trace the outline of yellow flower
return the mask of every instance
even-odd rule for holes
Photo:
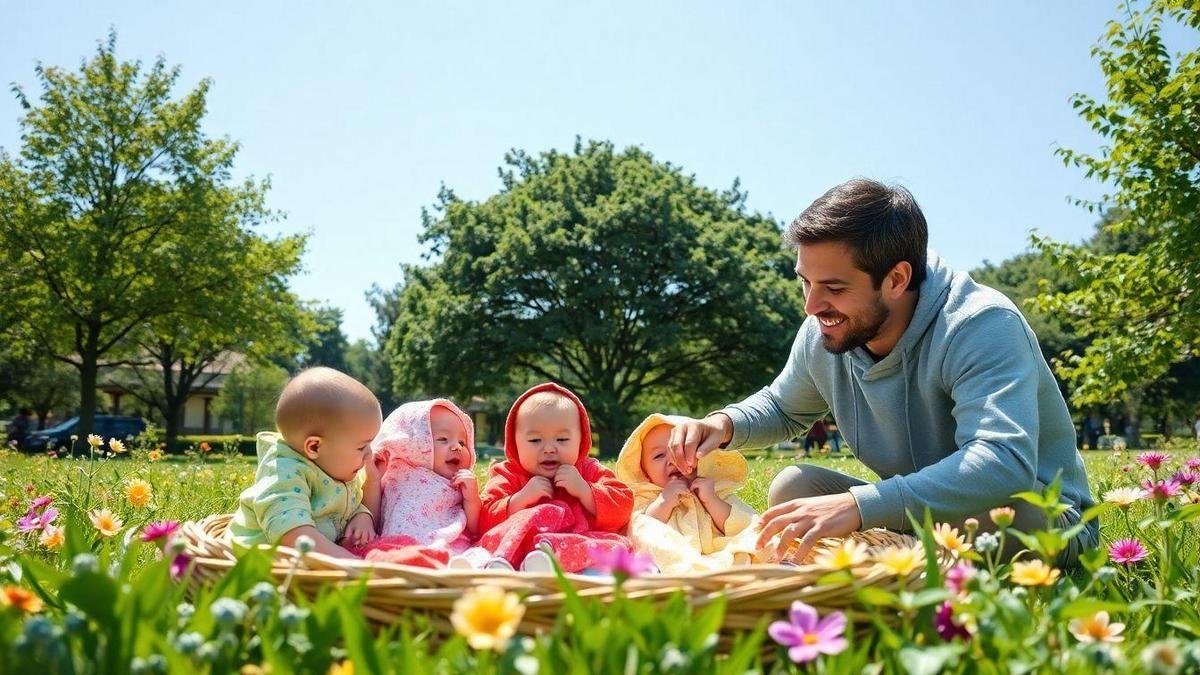
[[[895,576],[906,576],[923,565],[925,561],[923,549],[919,546],[908,547],[904,546],[890,546],[877,554],[875,567]]]
[[[1015,517],[1015,510],[1011,507],[1000,507],[989,510],[989,517],[999,528],[1004,529],[1012,525]]]
[[[87,443],[93,448],[97,448],[104,444],[103,438],[98,435],[94,434],[89,434],[87,437]]]
[[[109,447],[111,451],[118,454],[126,452],[126,448],[123,442],[115,438],[109,438]]]
[[[1052,586],[1060,576],[1060,571],[1047,565],[1042,560],[1033,560],[1026,562],[1017,562],[1013,563],[1010,580],[1017,584],[1025,586]]]
[[[41,611],[43,607],[42,600],[29,590],[15,586],[5,586],[0,592],[0,606],[10,606],[15,607],[20,611],[26,613],[36,613]]]
[[[122,520],[110,512],[109,508],[94,510],[89,513],[89,517],[93,525],[103,536],[110,537],[118,533],[123,524]]]
[[[137,479],[130,480],[125,489],[125,493],[128,501],[133,507],[140,508],[146,506],[150,501],[152,497],[152,485],[145,480]]]
[[[39,538],[39,542],[48,549],[56,550],[65,542],[65,529],[61,526],[54,526],[52,525],[45,528]]]
[[[1073,619],[1069,625],[1069,631],[1079,640],[1084,643],[1103,642],[1120,642],[1124,640],[1124,636],[1120,635],[1126,626],[1121,623],[1109,623],[1109,614],[1105,611],[1101,611],[1089,617]]]
[[[147,456],[150,462],[155,462],[160,460],[163,458],[163,454],[159,449],[154,449],[149,452]]]
[[[1104,493],[1103,498],[1106,502],[1110,502],[1122,508],[1127,507],[1132,504],[1147,497],[1148,493],[1144,489],[1133,487],[1121,487],[1112,489]]]
[[[476,650],[488,649],[503,650],[514,633],[524,613],[525,609],[516,595],[494,585],[483,585],[468,591],[454,603],[451,622],[457,632],[466,637],[469,645]]]
[[[814,563],[820,567],[831,570],[839,570],[856,567],[867,560],[867,546],[861,542],[850,538],[845,538],[837,545],[819,551],[815,557]]]
[[[970,549],[971,547],[964,538],[959,535],[957,528],[952,527],[946,523],[940,523],[933,530],[932,535],[938,545],[957,556]]]
[[[339,664],[335,663],[331,665],[328,675],[354,675],[355,672],[353,662],[347,659],[343,661]]]

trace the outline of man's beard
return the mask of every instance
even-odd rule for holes
[[[839,314],[834,316],[817,315],[824,318],[838,318],[842,316],[846,316],[844,326],[845,335],[838,340],[829,335],[822,333],[822,340],[824,348],[831,354],[841,354],[863,346],[877,337],[882,327],[891,314],[889,309],[877,296],[872,307],[862,319]]]

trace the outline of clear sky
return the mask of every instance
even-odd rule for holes
[[[238,173],[271,178],[270,205],[288,214],[271,232],[311,231],[305,274],[294,283],[299,294],[343,307],[349,337],[367,337],[375,318],[363,296],[373,282],[389,288],[401,279],[399,264],[419,261],[420,208],[432,203],[442,182],[469,200],[485,198],[499,189],[496,169],[507,149],[570,149],[575,135],[640,146],[696,175],[701,184],[723,189],[740,176],[751,208],[788,221],[832,185],[858,174],[902,183],[913,191],[929,219],[931,245],[958,268],[1001,260],[1026,248],[1030,229],[1075,242],[1090,234],[1095,219],[1067,198],[1096,196],[1102,188],[1053,156],[1055,146],[1091,149],[1100,141],[1068,105],[1072,92],[1102,93],[1102,79],[1089,51],[1116,10],[1114,2],[921,3],[549,2],[19,2],[0,0],[0,81],[35,89],[34,62],[76,67],[115,26],[120,57],[151,62],[158,54],[183,68],[182,87],[212,77],[206,132],[241,142]],[[17,151],[19,108],[11,95],[0,97],[0,146]]]

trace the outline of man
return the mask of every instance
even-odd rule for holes
[[[855,455],[882,478],[873,484],[805,463],[784,469],[771,484],[759,546],[779,535],[776,558],[794,541],[802,558],[820,538],[871,528],[911,529],[906,511],[921,519],[928,508],[936,522],[960,523],[972,516],[989,525],[988,510],[1008,503],[1017,511],[1014,527],[1027,531],[1046,527],[1044,513],[1011,495],[1026,490],[1040,491],[1062,472],[1062,498],[1071,505],[1054,526],[1070,527],[1093,502],[1071,417],[1031,329],[1014,305],[999,293],[953,271],[927,249],[927,225],[920,208],[907,190],[860,178],[835,187],[814,202],[788,228],[784,238],[797,252],[797,273],[805,293],[807,319],[802,323],[786,366],[772,384],[739,403],[675,427],[668,445],[678,466],[690,472],[699,456],[717,447],[741,448],[766,446],[796,436],[831,410]],[[1058,562],[1071,565],[1083,549],[1098,544],[1098,526],[1093,520],[1075,538]]]

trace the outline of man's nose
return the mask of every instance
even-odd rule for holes
[[[829,306],[823,294],[814,288],[810,288],[805,296],[805,310],[807,315],[814,315],[828,310]]]

